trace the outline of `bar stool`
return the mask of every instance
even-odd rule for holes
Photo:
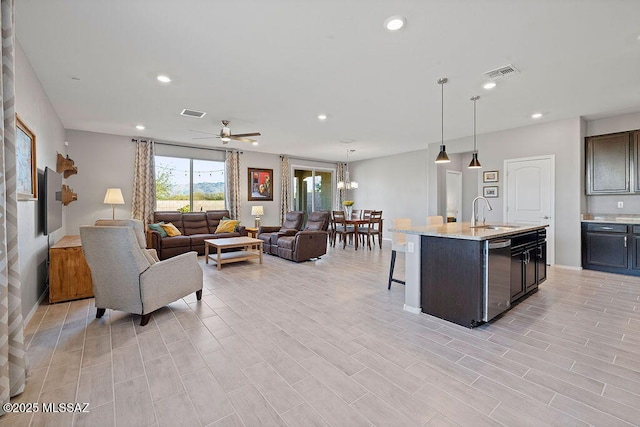
[[[399,283],[405,285],[405,281],[393,278],[393,274],[395,266],[397,252],[401,252],[406,253],[406,233],[392,232],[392,247],[391,260],[388,284],[388,289],[390,289],[392,282]],[[393,220],[393,229],[409,229],[412,225],[412,220],[409,218],[398,218]]]

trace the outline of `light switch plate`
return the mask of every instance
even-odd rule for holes
[[[412,253],[414,252],[414,243],[412,242],[407,242],[407,252]]]
[[[618,202],[617,203],[617,207],[619,208],[623,208],[624,206],[624,202],[620,201]]]

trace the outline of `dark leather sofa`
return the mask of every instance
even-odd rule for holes
[[[154,224],[159,222],[172,223],[183,235],[163,238],[157,231],[146,230],[147,247],[156,249],[159,259],[163,260],[190,251],[195,251],[200,255],[204,255],[204,240],[209,239],[245,236],[249,235],[244,226],[239,226],[237,231],[228,233],[214,233],[223,217],[230,217],[229,210],[214,210],[203,212],[184,213],[173,211],[160,211],[154,212]]]
[[[274,255],[278,255],[277,245],[277,241],[280,236],[293,235],[302,229],[304,218],[304,213],[301,211],[291,211],[286,213],[285,220],[282,226],[260,226],[257,235],[258,239],[263,240],[263,252]]]
[[[294,261],[299,262],[319,257],[326,254],[328,240],[329,212],[323,211],[321,212],[313,212],[309,214],[304,229],[292,235],[279,236],[277,240],[277,254],[279,257]]]

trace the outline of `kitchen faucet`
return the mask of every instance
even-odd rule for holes
[[[472,212],[471,227],[475,227],[477,223],[478,219],[477,208],[477,204],[476,202],[480,199],[484,200],[486,202],[486,206],[489,211],[493,210],[490,203],[485,197],[479,196],[473,200],[472,205]],[[486,217],[483,220],[483,224],[485,223]]]

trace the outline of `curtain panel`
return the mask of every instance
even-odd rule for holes
[[[14,18],[14,0],[2,0],[0,6],[2,38],[2,70],[0,77],[2,81],[0,97],[3,103],[0,134],[2,138],[2,146],[0,150],[0,230],[0,391],[2,403],[9,403],[10,397],[24,392],[27,373],[27,357],[24,341],[24,323],[22,315],[21,298],[20,264],[18,250],[18,238],[16,162],[15,85],[14,75],[15,71],[14,55],[15,49]],[[4,415],[4,411],[0,409],[0,415]]]
[[[291,186],[290,173],[290,165],[288,156],[281,156],[281,189],[280,212],[280,222],[281,224],[285,222],[286,214],[290,208],[290,192]]]
[[[139,139],[136,142],[136,151],[134,167],[134,175],[132,205],[132,218],[142,220],[145,224],[145,226],[153,221],[153,214],[156,204],[155,162],[155,143],[152,141],[146,141]]]
[[[346,195],[346,189],[338,189],[335,193],[335,210],[342,210],[343,208],[342,202],[344,202]],[[344,182],[346,178],[346,163],[338,162],[336,170],[336,183],[340,182]]]
[[[238,151],[228,151],[226,154],[226,159],[225,163],[226,173],[227,205],[229,211],[232,219],[240,219],[241,215],[241,203],[240,180],[240,156]]]

